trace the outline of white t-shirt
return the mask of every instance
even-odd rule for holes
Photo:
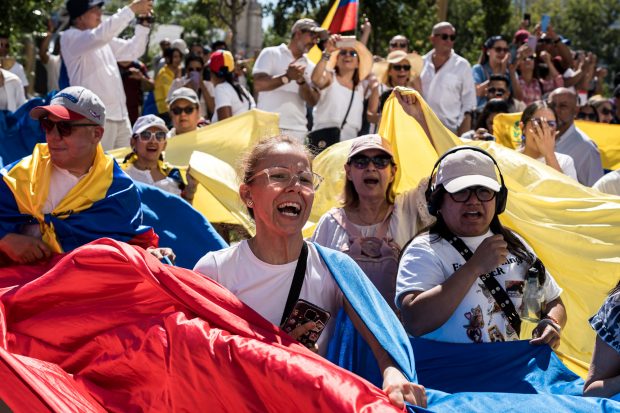
[[[152,176],[149,170],[141,170],[135,167],[135,165],[132,165],[123,171],[128,175],[135,181],[145,183],[150,185],[155,186],[167,192],[177,195],[181,195],[181,190],[178,182],[168,177],[157,181],[154,181]]]
[[[313,110],[313,131],[325,128],[334,127],[340,127],[346,115],[346,122],[341,131],[340,138],[341,141],[352,139],[358,136],[358,133],[362,126],[362,122],[364,113],[364,86],[361,81],[356,87],[352,103],[351,100],[352,91],[339,83],[335,72],[332,72],[333,79],[330,85],[326,88],[322,90],[319,101]],[[351,101],[351,108],[347,116],[347,110],[349,105]]]
[[[8,70],[14,74],[19,78],[22,83],[23,87],[27,87],[29,86],[29,82],[25,72],[24,68],[19,62],[15,62],[12,67]]]
[[[418,188],[400,194],[396,197],[393,210],[388,227],[387,237],[393,239],[401,248],[410,240],[426,225],[430,225],[435,219],[428,214],[423,191]],[[326,213],[321,217],[313,234],[311,240],[319,244],[332,249],[340,250],[343,245],[349,241],[346,231],[337,222],[330,213]],[[381,224],[363,226],[354,224],[364,237],[370,237],[374,235]]]
[[[212,118],[212,122],[217,122],[218,120],[217,109],[228,106],[231,107],[232,115],[233,116],[243,113],[251,109],[256,107],[254,100],[250,93],[244,88],[245,96],[243,100],[240,99],[233,86],[226,81],[215,86],[215,94],[214,98],[215,102],[215,110]]]
[[[194,270],[215,280],[273,324],[279,325],[292,283],[297,261],[280,265],[268,264],[258,259],[251,250],[246,239],[238,244],[222,250],[210,252],[200,259]],[[329,340],[334,330],[336,316],[344,301],[342,292],[314,246],[309,244],[306,272],[299,298],[306,300],[331,313],[331,317],[325,329],[317,342],[320,354],[326,355]]]
[[[615,195],[620,195],[620,170],[616,170],[608,173],[598,180],[593,186],[593,188],[605,193]]]
[[[574,162],[571,156],[556,152],[555,153],[556,157],[563,173],[568,176],[576,180],[577,180],[577,174],[575,168]],[[544,157],[537,158],[537,160],[545,164],[546,164]]]
[[[508,322],[506,317],[484,285],[483,281],[478,278],[473,284],[450,318],[439,328],[423,336],[428,339],[445,342],[470,343],[480,340],[484,342],[518,340],[518,336]],[[398,272],[395,303],[400,307],[401,298],[408,292],[425,291],[443,283],[466,262],[457,250],[442,238],[435,240],[436,235],[425,233],[415,238],[403,253]],[[508,253],[506,261],[491,272],[506,291],[518,312],[522,304],[523,289],[529,265],[513,255]],[[547,303],[559,297],[562,291],[547,270],[543,291],[544,301]],[[475,237],[460,237],[473,253],[485,238],[494,235],[489,231],[486,235]],[[531,247],[522,240],[527,249],[531,251]]]
[[[257,109],[276,113],[280,114],[279,123],[280,128],[307,133],[306,105],[299,92],[299,85],[292,80],[286,84],[270,91],[259,92],[257,100]],[[286,43],[276,46],[264,48],[257,58],[253,67],[253,74],[262,73],[272,76],[279,76],[285,74],[289,65],[295,60]],[[306,82],[311,83],[311,75],[315,65],[304,55],[296,60],[306,65],[304,76]]]

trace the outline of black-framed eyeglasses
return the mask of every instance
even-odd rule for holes
[[[40,118],[39,121],[40,125],[44,132],[49,133],[56,127],[57,130],[60,137],[66,137],[71,135],[74,127],[98,126],[97,124],[91,123],[73,123],[66,121],[60,121],[56,122],[51,120],[48,118]]]
[[[187,106],[185,107],[177,107],[171,108],[171,110],[172,114],[177,115],[179,115],[184,112],[185,114],[189,115],[193,113],[196,108],[193,106]]]
[[[449,40],[454,41],[456,40],[456,34],[452,34],[441,33],[437,34],[434,34],[434,37],[438,37],[445,41]]]
[[[391,42],[390,45],[390,47],[395,48],[407,48],[408,46],[407,42]]]
[[[497,53],[507,53],[511,50],[508,48],[504,48],[497,46],[499,47],[493,47],[492,49]]]
[[[492,95],[499,96],[503,96],[506,92],[506,90],[501,88],[494,88],[492,87],[487,89],[488,93]]]
[[[579,112],[576,117],[576,119],[581,120],[585,120],[596,121],[597,119],[597,114],[593,112]]]
[[[166,132],[162,131],[159,131],[153,132],[145,130],[145,131],[140,132],[140,134],[138,134],[139,139],[144,142],[147,142],[154,138],[157,142],[161,142],[166,140],[167,136]]]
[[[404,64],[404,65],[397,64],[393,64],[392,67],[394,70],[399,71],[407,71],[407,72],[411,70],[411,65]]]
[[[477,199],[481,202],[487,202],[492,200],[496,196],[496,192],[488,188],[480,186],[476,186],[463,189],[454,193],[448,193],[451,198],[454,202],[463,203],[467,202],[471,197],[472,193],[475,193]]]
[[[353,50],[340,50],[339,52],[339,56],[346,56],[357,57],[358,55],[357,51]]]
[[[353,165],[356,169],[366,169],[369,165],[371,161],[377,169],[384,169],[393,163],[392,157],[388,155],[378,155],[373,157],[369,157],[365,155],[356,155],[349,160],[349,164]]]
[[[187,70],[188,74],[190,72],[200,72],[204,69],[201,67],[188,67]]]
[[[260,175],[266,175],[269,183],[275,185],[282,187],[287,187],[292,184],[295,179],[296,179],[304,190],[314,191],[318,189],[323,179],[321,176],[311,171],[305,171],[297,173],[294,173],[286,167],[270,167],[272,168],[267,168],[256,173],[248,179],[248,183],[250,182]]]

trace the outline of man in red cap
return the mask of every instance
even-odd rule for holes
[[[0,266],[15,263],[28,264],[48,257],[53,253],[66,252],[99,238],[108,237],[146,247],[157,247],[158,238],[152,228],[143,226],[140,198],[133,182],[120,168],[111,156],[105,154],[100,144],[103,135],[106,118],[105,107],[99,97],[86,88],[74,86],[62,90],[53,98],[48,106],[40,106],[30,110],[31,117],[38,120],[46,135],[46,143],[36,145],[32,154],[0,170]]]
[[[128,147],[131,134],[131,128],[126,103],[126,98],[119,69],[117,65],[117,61],[132,61],[138,59],[144,52],[147,46],[150,22],[146,19],[139,19],[140,23],[136,25],[134,37],[127,40],[116,37],[123,31],[136,16],[141,17],[147,16],[151,13],[153,0],[134,0],[107,20],[102,21],[102,12],[103,0],[67,0],[66,5],[72,26],[61,35],[62,56],[66,66],[70,84],[74,86],[83,86],[95,92],[105,104],[107,112],[107,118],[104,135],[101,142],[104,149],[108,150],[120,147]]]

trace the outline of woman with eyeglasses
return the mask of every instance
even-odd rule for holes
[[[414,238],[404,249],[399,266],[397,282],[396,300],[405,329],[413,336],[437,341],[457,343],[483,343],[519,340],[522,318],[536,323],[530,343],[536,345],[549,345],[553,348],[559,347],[562,329],[566,322],[566,313],[560,295],[562,291],[531,248],[522,238],[502,225],[498,217],[503,211],[508,194],[495,161],[488,153],[476,147],[460,146],[446,153],[433,169],[427,196],[429,211],[438,218],[430,229]]]
[[[395,196],[393,189],[397,168],[390,143],[378,134],[361,136],[353,140],[345,166],[346,179],[342,201],[342,207],[332,209],[321,217],[313,235],[312,240],[324,246],[344,252],[354,259],[381,293],[389,305],[394,309],[394,298],[398,256],[403,245],[423,228],[431,223],[433,218],[426,213],[422,186]]]
[[[378,82],[374,81],[367,89],[363,81],[370,73],[372,65],[372,55],[361,42],[335,34],[328,39],[321,59],[314,68],[311,79],[313,83],[321,92],[319,101],[313,108],[313,128],[309,136],[311,144],[321,150],[336,142],[355,138],[362,127],[363,116],[367,116],[370,122],[376,121],[373,117],[377,112],[379,99],[378,92]],[[369,95],[368,109],[365,115],[364,111],[364,98]]]
[[[162,119],[154,115],[146,115],[138,118],[134,126],[130,143],[133,151],[126,156],[121,166],[126,174],[134,180],[158,187],[163,190],[180,196],[191,203],[197,188],[197,182],[187,173],[187,183],[183,178],[181,172],[164,161],[162,153],[167,145],[167,137],[168,129]]]
[[[174,79],[170,87],[167,98],[169,100],[173,92],[179,88],[184,87],[193,89],[196,93],[199,99],[200,116],[208,120],[214,112],[214,86],[212,82],[204,79],[204,65],[202,57],[195,54],[189,54],[185,60],[185,76]]]
[[[232,53],[226,50],[218,50],[211,55],[209,66],[212,80],[215,86],[215,112],[211,120],[213,122],[241,114],[256,107],[255,101],[249,92],[236,81],[234,76],[235,70],[235,62]]]
[[[477,64],[473,66],[472,71],[476,87],[477,103],[477,108],[482,108],[487,100],[487,89],[491,75],[502,75],[507,77],[510,81],[508,85],[509,89],[512,89],[512,84],[516,82],[516,67],[510,64],[511,53],[506,40],[501,36],[492,36],[485,41],[481,55]]]
[[[369,309],[351,307],[350,299],[363,300],[368,296],[377,297],[377,291],[364,287],[367,282],[356,265],[338,253],[304,241],[302,231],[311,211],[315,192],[323,178],[312,171],[311,156],[306,147],[295,139],[287,136],[277,136],[258,143],[243,159],[239,195],[256,225],[256,236],[223,250],[209,253],[198,262],[194,270],[211,278],[227,288],[241,300],[275,325],[284,325],[294,312],[292,304],[301,299],[319,308],[313,314],[329,312],[332,316],[324,326],[308,318],[288,334],[299,340],[321,333],[315,343],[309,343],[308,347],[322,355],[326,354],[328,341],[334,333],[335,318],[342,306],[372,348],[383,375],[383,389],[394,404],[402,408],[403,400],[422,405],[427,405],[423,387],[409,382],[394,364],[393,360],[376,337],[396,345],[396,340],[407,340],[396,318],[383,303],[371,304]],[[370,332],[364,319],[369,312],[372,318],[383,312],[388,315],[376,325],[395,327],[395,335],[388,337],[378,331]],[[357,297],[351,296],[353,284],[362,289]],[[296,291],[292,286],[301,283],[301,289]],[[344,272],[337,261],[347,266]],[[294,283],[295,273],[299,283]]]
[[[518,149],[522,153],[546,164],[556,170],[576,180],[577,176],[574,163],[573,158],[565,154],[555,152],[555,147],[556,137],[558,133],[556,115],[554,109],[544,101],[537,101],[527,106],[522,115],[519,125],[522,132],[522,146]]]

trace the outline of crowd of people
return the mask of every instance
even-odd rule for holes
[[[428,37],[434,48],[421,56],[411,50],[407,37],[394,36],[386,59],[375,58],[364,43],[371,25],[366,23],[362,40],[325,32],[313,19],[300,19],[292,26],[289,43],[264,48],[253,63],[251,87],[223,41],[209,49],[198,43],[188,46],[182,39],[161,41],[161,53],[152,60],[153,78],[139,58],[146,52],[153,0],[135,0],[103,22],[101,0],[67,0],[71,27],[60,35],[61,55],[70,86],[61,90],[48,105],[35,108],[29,113],[45,130],[46,144],[37,145],[32,155],[4,168],[0,202],[0,215],[11,218],[0,223],[0,255],[2,265],[32,263],[105,236],[140,245],[157,257],[172,256],[171,250],[158,248],[153,230],[140,225],[139,198],[131,179],[159,187],[192,202],[198,183],[164,161],[167,140],[256,108],[279,114],[280,135],[262,141],[247,153],[240,176],[239,196],[256,225],[256,235],[224,250],[210,252],[196,264],[195,270],[219,282],[277,326],[286,322],[291,297],[308,301],[320,311],[333,315],[330,320],[308,319],[290,333],[323,356],[336,327],[336,314],[342,307],[371,348],[382,374],[384,391],[397,407],[406,402],[426,406],[425,387],[414,383],[398,368],[351,302],[349,290],[326,262],[322,246],[345,253],[361,268],[383,297],[377,311],[387,304],[398,325],[411,336],[456,343],[475,343],[519,340],[522,318],[536,323],[530,343],[558,348],[568,316],[561,299],[562,290],[525,239],[499,222],[509,194],[495,158],[477,147],[459,147],[442,155],[421,185],[396,195],[393,186],[398,169],[391,143],[374,133],[381,121],[381,106],[392,92],[405,113],[415,119],[429,138],[430,133],[420,100],[394,87],[415,88],[446,128],[466,140],[494,140],[493,118],[500,113],[522,113],[519,123],[523,136],[519,151],[584,184],[620,195],[620,175],[616,172],[604,176],[600,152],[591,139],[573,123],[577,119],[620,124],[620,85],[611,99],[600,96],[603,73],[592,54],[571,50],[551,26],[529,32],[523,26],[511,40],[496,34],[485,41],[479,62],[473,66],[453,49],[458,30],[448,22],[436,23]],[[618,288],[591,322],[599,335],[584,394],[607,397],[620,392]],[[315,192],[323,179],[312,170],[313,155],[345,139],[352,140],[344,168],[346,178],[341,205],[322,216],[309,243],[301,235],[312,208]],[[21,64],[4,59],[0,75],[0,109],[13,111],[24,102],[28,85]],[[157,113],[141,115],[145,93],[153,91]],[[131,148],[120,167],[105,151],[124,147]],[[306,55],[319,41],[323,47],[321,58],[315,64]],[[128,40],[116,37],[135,19],[134,36]],[[97,225],[88,215],[99,211],[107,215],[105,225]],[[0,58],[8,54],[8,37],[0,35]],[[41,183],[35,193],[26,190],[34,173]],[[60,61],[43,53],[47,63]],[[295,294],[291,284],[302,283]],[[48,75],[59,76],[60,71],[49,70]]]

